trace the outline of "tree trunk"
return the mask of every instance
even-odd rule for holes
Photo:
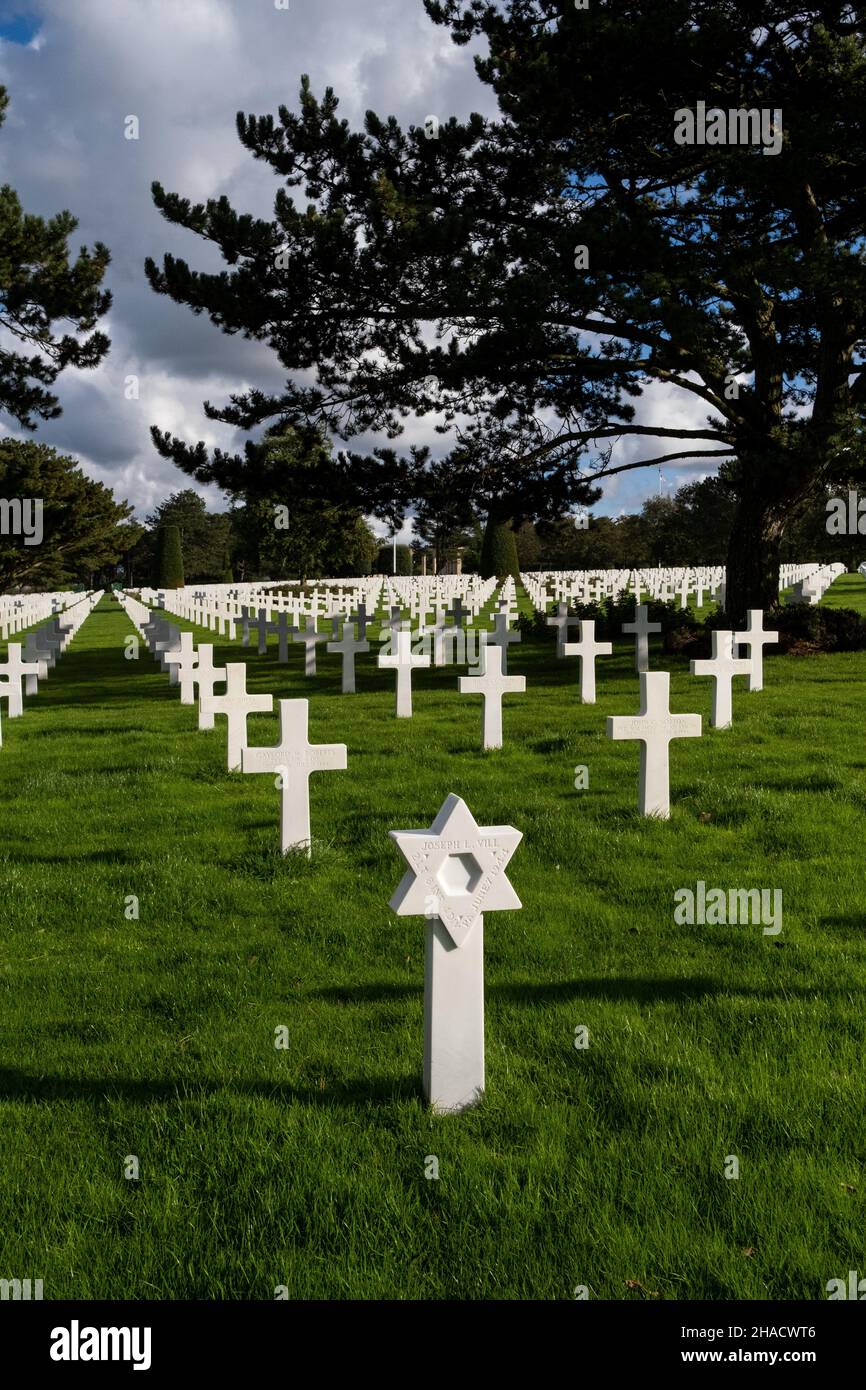
[[[784,527],[777,514],[751,487],[747,487],[738,501],[728,544],[725,597],[725,609],[729,627],[739,628],[747,623],[748,611],[753,608],[765,612],[778,602],[781,539]]]

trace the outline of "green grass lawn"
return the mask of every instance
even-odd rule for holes
[[[823,601],[828,607],[853,609],[862,615],[866,616],[866,580],[860,574],[844,574],[836,581],[826,595]]]
[[[556,662],[551,640],[510,648],[509,670],[527,674],[528,694],[505,700],[505,749],[480,752],[480,699],[457,695],[455,667],[415,676],[415,718],[394,719],[393,676],[358,658],[358,696],[340,696],[339,657],[320,654],[320,676],[304,680],[302,647],[292,648],[288,667],[217,638],[215,658],[248,661],[250,689],[310,698],[310,738],[348,744],[348,770],[311,778],[313,859],[278,854],[279,796],[270,777],[226,773],[224,721],[206,734],[143,647],[139,661],[124,658],[127,617],[106,597],[19,721],[4,720],[0,772],[0,1278],[43,1278],[45,1298],[261,1298],[285,1284],[292,1298],[573,1298],[576,1285],[603,1299],[823,1299],[827,1280],[866,1268],[866,884],[866,653],[804,658],[769,656],[763,694],[736,683],[732,730],[709,729],[710,685],[672,658],[672,709],[704,715],[704,737],[672,744],[672,820],[657,824],[636,816],[638,746],[605,738],[606,715],[638,711],[631,644],[598,661],[598,705],[584,708],[576,698],[577,662]],[[480,824],[514,823],[525,836],[507,871],[525,907],[486,918],[487,1093],[481,1107],[460,1117],[432,1117],[420,1097],[424,919],[394,917],[387,903],[405,868],[387,831],[428,826],[448,792],[463,795]],[[709,886],[782,889],[783,933],[766,937],[759,926],[676,926],[673,893],[700,880]],[[829,596],[866,611],[866,581],[848,575]],[[277,715],[250,720],[250,743],[276,742]],[[139,1158],[140,1181],[123,1177],[127,1155]],[[589,789],[574,790],[576,765],[589,767]],[[727,1155],[739,1157],[740,1179],[725,1179]],[[574,1048],[577,1026],[589,1028],[589,1048]],[[288,1027],[288,1050],[273,1046],[278,1026]],[[429,1155],[438,1157],[439,1180],[424,1177]],[[140,901],[138,921],[124,915],[132,894]]]

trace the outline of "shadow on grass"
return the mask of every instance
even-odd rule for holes
[[[579,998],[594,998],[633,1002],[683,1001],[698,1000],[710,996],[746,997],[773,1000],[792,996],[809,998],[846,997],[856,990],[862,993],[866,986],[819,988],[786,985],[782,988],[758,986],[736,986],[707,977],[697,976],[692,978],[620,979],[591,978],[540,984],[527,981],[487,985],[487,997],[534,1005],[538,1003],[568,1001]],[[330,987],[311,992],[310,997],[334,1003],[384,1002],[419,997],[423,986],[398,983],[373,983],[348,986]]]
[[[48,855],[33,853],[27,846],[26,853],[22,853],[20,862],[31,864],[69,865],[80,863],[101,863],[127,866],[139,864],[139,859],[130,855],[127,849],[123,848],[112,850],[100,850],[89,852]],[[11,857],[0,862],[9,863],[13,862]]]
[[[227,1084],[217,1080],[183,1078],[154,1080],[117,1077],[109,1079],[90,1076],[56,1076],[34,1075],[14,1069],[0,1068],[0,1102],[17,1100],[37,1102],[78,1100],[104,1102],[121,1100],[139,1104],[197,1101],[204,1097],[248,1096],[290,1104],[354,1107],[363,1104],[382,1106],[409,1101],[422,1101],[420,1077],[415,1075],[331,1079],[325,1087],[264,1080],[234,1081]]]

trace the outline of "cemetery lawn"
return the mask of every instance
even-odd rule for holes
[[[672,669],[671,709],[704,715],[704,737],[671,745],[672,821],[646,822],[636,815],[638,746],[605,738],[606,716],[638,711],[631,644],[598,661],[598,705],[579,705],[576,662],[556,662],[552,638],[510,648],[509,671],[527,674],[528,694],[505,699],[503,751],[480,752],[480,699],[457,695],[455,667],[414,676],[415,719],[394,720],[393,676],[358,658],[358,696],[340,696],[339,658],[319,652],[320,676],[304,680],[299,646],[287,666],[196,630],[218,659],[247,660],[251,690],[310,697],[310,739],[348,744],[348,770],[311,778],[313,859],[278,854],[278,794],[270,777],[226,773],[224,720],[206,734],[143,647],[138,661],[123,657],[128,618],[105,597],[20,720],[4,719],[0,769],[0,1278],[43,1278],[45,1298],[272,1299],[279,1285],[293,1298],[572,1299],[579,1284],[601,1299],[823,1299],[827,1280],[866,1268],[866,654],[768,658],[763,694],[735,682],[733,729],[708,728],[711,684],[652,648],[651,664]],[[428,826],[448,792],[463,795],[480,824],[515,824],[525,836],[507,871],[525,907],[486,918],[487,1096],[463,1117],[431,1117],[420,1099],[424,919],[394,917],[386,905],[405,868],[387,831]],[[784,928],[674,924],[674,893],[701,880],[709,887],[782,889]],[[250,744],[276,742],[276,715],[250,719]],[[852,575],[839,582],[848,606],[866,603],[866,583]],[[575,766],[589,767],[589,789],[575,790]],[[739,1158],[739,1179],[725,1179],[729,1155]],[[589,1028],[589,1047],[573,1046],[578,1026]],[[273,1046],[278,1026],[288,1028],[288,1049]],[[123,1176],[134,1155],[140,1180]]]

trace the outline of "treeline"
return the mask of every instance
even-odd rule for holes
[[[674,494],[647,498],[639,512],[610,517],[578,512],[551,522],[524,523],[514,532],[516,567],[522,571],[713,565],[726,563],[736,503],[720,478],[713,477],[680,487]],[[836,492],[828,492],[822,502],[812,503],[786,524],[781,543],[782,562],[841,562],[853,570],[866,558],[866,535],[829,535],[827,502]],[[452,558],[460,552],[463,571],[499,572],[514,567],[515,561],[488,563],[484,551],[484,529],[480,521],[471,532],[456,534],[444,549]]]
[[[736,502],[721,480],[714,477],[680,487],[674,494],[648,498],[637,513],[614,518],[590,516],[587,529],[579,529],[572,517],[552,523],[528,524],[519,529],[516,539],[520,567],[526,570],[551,569],[622,568],[726,564]],[[866,558],[866,536],[827,534],[827,502],[836,492],[828,492],[824,499],[811,501],[807,507],[788,521],[780,539],[782,562],[842,562],[852,570]]]
[[[202,497],[191,489],[171,495],[146,518],[145,530],[126,558],[125,581],[130,585],[176,586],[180,584],[242,582],[258,579],[306,579],[370,574],[381,545],[359,512],[348,509],[306,506],[303,502],[285,504],[261,499],[237,503],[224,512],[210,514]]]
[[[359,509],[303,499],[302,454],[276,476],[268,495],[229,498],[228,509],[213,514],[193,489],[174,493],[141,522],[134,520],[131,507],[85,475],[74,458],[32,441],[0,440],[0,497],[8,500],[0,510],[0,591],[102,584],[159,585],[360,576],[393,571],[393,548],[376,537]],[[673,494],[646,499],[639,512],[615,517],[569,514],[551,522],[529,522],[492,532],[480,515],[474,526],[460,529],[421,519],[419,539],[411,546],[397,546],[397,570],[401,575],[447,569],[498,575],[516,571],[724,564],[735,506],[722,480],[711,478],[682,487]],[[852,570],[866,558],[866,536],[828,533],[828,493],[819,506],[813,503],[787,524],[782,540],[781,559],[797,562],[842,562]],[[39,539],[14,534],[12,498],[40,499]],[[845,518],[859,521],[856,504],[849,509],[847,489],[842,491]]]
[[[435,547],[422,540],[396,548],[397,572],[403,575],[455,568],[458,560],[464,573],[725,564],[735,504],[717,477],[683,486],[672,495],[647,498],[639,512],[615,517],[571,514],[552,522],[525,523],[514,530],[504,558],[485,551],[485,536],[490,536],[481,517],[472,528],[440,534]],[[377,541],[361,513],[297,504],[281,508],[272,502],[247,503],[220,514],[208,514],[201,498],[190,490],[169,497],[147,520],[147,530],[130,558],[137,583],[169,584],[177,582],[172,572],[160,570],[159,535],[172,527],[179,531],[185,583],[261,579],[310,579],[393,572],[393,547]],[[809,508],[789,524],[782,541],[782,560],[828,562],[840,560],[853,570],[866,556],[866,538],[827,534],[827,506]]]

